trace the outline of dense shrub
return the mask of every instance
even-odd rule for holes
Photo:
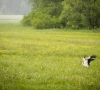
[[[32,26],[31,21],[35,15],[35,13],[34,12],[30,12],[29,14],[24,16],[24,17],[21,21],[21,23],[25,26]]]
[[[24,26],[32,26],[38,29],[49,28],[55,28],[59,27],[59,20],[55,17],[53,15],[53,17],[48,14],[40,12],[35,13],[31,12],[29,15],[25,16],[24,17],[22,21],[20,22],[22,22]]]
[[[21,22],[24,26],[31,26],[30,17],[28,16],[24,16],[24,17]]]

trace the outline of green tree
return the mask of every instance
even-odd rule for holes
[[[71,0],[64,0],[63,4],[62,2],[63,8],[62,13],[60,17],[63,22],[66,26],[66,27],[77,28],[81,28],[86,27],[93,28],[98,27],[100,26],[99,24],[100,18],[99,20],[100,16],[100,4],[99,0],[73,0],[75,1]]]
[[[28,22],[29,25],[28,20],[30,22],[31,24],[30,25],[34,26],[36,28],[53,28],[57,27],[55,28],[59,27],[60,23],[59,25],[59,21],[58,18],[62,10],[61,4],[62,2],[62,0],[30,0],[30,1],[32,4],[33,5],[31,13],[25,18],[24,16],[24,19],[26,19],[27,20],[23,20],[23,21],[27,22],[26,25]],[[31,16],[32,17],[30,21],[29,20],[30,19],[27,19],[27,18]],[[23,22],[24,24],[25,25],[25,23]],[[32,14],[33,13],[35,14]]]
[[[99,27],[100,13],[100,1],[98,0],[82,0],[82,13],[85,17],[87,21],[89,24],[90,28],[95,28],[95,27],[99,28],[100,26]]]
[[[32,10],[31,13],[29,13],[24,21],[27,22],[29,21],[30,23],[30,25],[38,27],[40,26],[42,28],[48,28],[57,27],[57,28],[61,27],[65,28],[66,27],[75,29],[84,28],[99,28],[100,26],[100,1],[98,0],[30,0],[31,3],[33,7],[32,6]],[[55,25],[53,25],[49,23],[53,23]],[[27,17],[31,17],[31,19],[29,18]]]

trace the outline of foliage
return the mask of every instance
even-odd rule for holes
[[[98,22],[100,19],[100,1],[98,0],[84,0],[86,1],[82,0],[82,12],[83,14],[86,18],[89,24],[90,28],[95,28],[95,27],[99,28],[100,27]]]
[[[36,28],[56,28],[61,27],[60,24],[59,20],[59,16],[61,12],[61,6],[60,8],[61,4],[61,0],[58,1],[54,0],[49,1],[51,0],[31,0],[32,3],[34,7],[33,8],[31,12],[25,17],[24,18],[22,21],[23,25],[28,25],[28,22],[32,24],[30,25]],[[33,13],[35,14],[32,14]]]
[[[32,26],[31,21],[32,20],[34,16],[34,12],[32,12],[27,15],[25,15],[21,21],[21,23],[25,26]]]
[[[56,28],[57,26],[57,21],[56,17],[52,16],[54,17],[52,17],[48,14],[40,12],[36,12],[38,13],[35,13],[35,15],[32,21],[31,21],[33,26],[36,28]]]
[[[99,28],[100,26],[100,1],[98,0],[73,0],[75,1],[71,0],[30,0],[31,4],[32,2],[33,7],[31,12],[33,12],[38,16],[34,17],[32,16],[33,18],[32,23],[36,23],[35,22],[38,24],[38,28],[40,24],[41,29],[42,28],[53,28],[51,24],[51,23],[55,26],[59,28],[60,27],[64,27],[76,29],[85,28],[91,28],[89,29]],[[51,22],[52,21],[52,19],[56,19],[56,20],[56,23]],[[48,23],[47,26],[46,25],[45,27],[46,23]],[[34,26],[34,24],[31,25]],[[37,28],[36,25],[35,27]],[[48,16],[48,20],[47,18]],[[55,21],[55,20],[53,20],[54,21]],[[42,27],[41,26],[42,24]]]
[[[63,18],[66,18],[66,25],[71,27],[74,28],[72,27],[77,28],[81,28],[86,27],[95,28],[95,27],[99,28],[98,22],[99,18],[100,18],[99,12],[100,14],[100,10],[99,7],[100,9],[100,4],[98,0],[93,0],[95,1],[91,0],[75,0],[75,2],[72,1],[74,0],[63,0],[65,1],[61,4],[63,4],[63,8],[61,16],[62,14]],[[98,17],[98,20],[97,19]]]

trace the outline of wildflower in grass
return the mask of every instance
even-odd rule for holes
[[[93,82],[90,82],[89,84],[90,86],[93,85]]]
[[[72,64],[75,66],[76,66],[76,64]]]

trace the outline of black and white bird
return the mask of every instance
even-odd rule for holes
[[[90,56],[86,58],[86,56],[83,57],[83,60],[82,65],[86,67],[89,67],[90,66],[90,62],[94,60],[95,60],[96,56],[95,55],[91,55],[93,56]]]

